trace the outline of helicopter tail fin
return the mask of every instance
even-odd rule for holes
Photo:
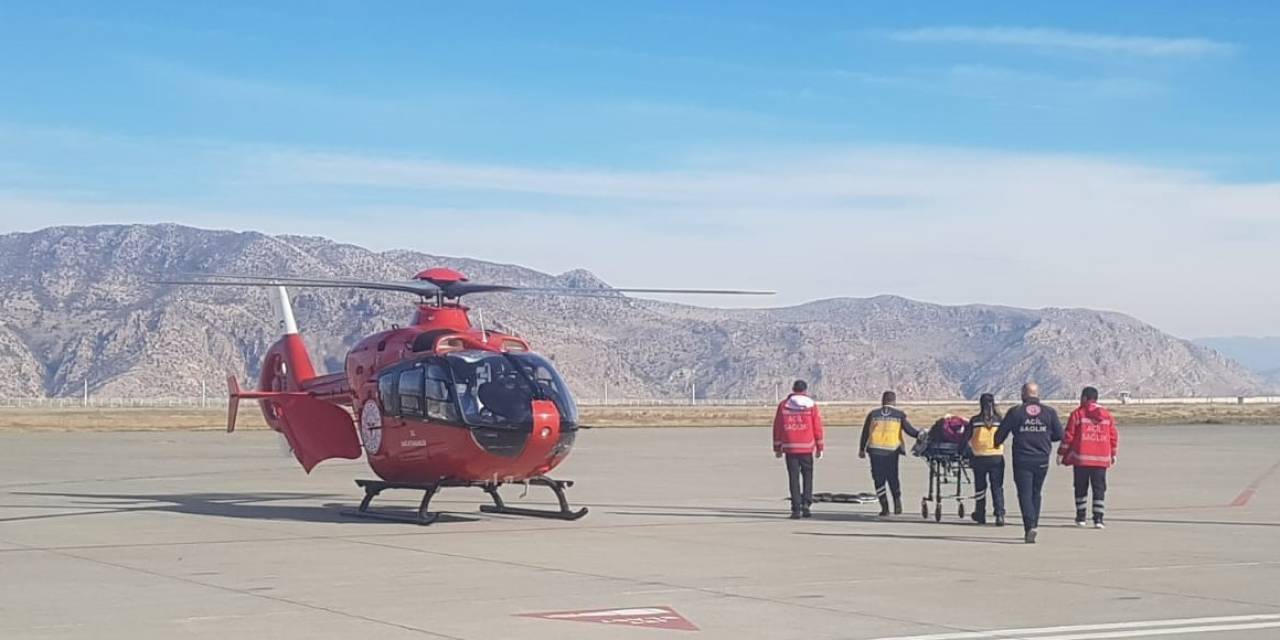
[[[267,351],[261,372],[259,389],[263,391],[284,391],[293,392],[302,391],[306,382],[316,377],[313,365],[299,332],[287,290],[282,286],[276,286],[272,300],[279,319],[279,325],[282,335]]]
[[[253,392],[236,391],[232,397],[247,398],[262,398],[277,394],[305,392],[305,384],[316,375],[305,345],[300,335],[286,289],[282,285],[274,288],[271,300],[279,318],[282,336],[268,348],[262,363],[257,390]],[[277,405],[271,402],[261,402],[264,419],[273,430],[282,431],[284,424]]]
[[[360,457],[362,449],[349,411],[315,396],[315,390],[307,388],[334,376],[318,379],[303,341],[299,333],[287,292],[284,287],[276,287],[272,299],[279,318],[282,336],[266,351],[257,390],[247,391],[242,389],[234,375],[228,376],[229,399],[228,412],[228,432],[234,429],[239,402],[244,399],[258,399],[266,425],[284,436],[294,456],[308,473],[321,461],[334,458],[354,459]]]

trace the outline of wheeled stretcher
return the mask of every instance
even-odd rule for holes
[[[929,471],[927,491],[921,502],[921,513],[923,518],[929,519],[931,505],[935,521],[941,522],[945,502],[955,501],[958,518],[964,519],[967,515],[966,502],[972,501],[977,497],[971,492],[972,478],[969,461],[960,444],[932,439],[923,434],[912,450],[913,455],[924,459],[928,465]]]

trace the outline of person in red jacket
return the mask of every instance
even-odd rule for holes
[[[814,457],[821,458],[824,448],[823,424],[817,404],[807,393],[807,382],[798,379],[793,385],[791,394],[778,405],[773,426],[773,449],[777,458],[785,457],[789,483],[792,519],[811,517]]]
[[[1105,497],[1107,485],[1107,469],[1115,463],[1118,447],[1118,432],[1113,418],[1109,412],[1098,404],[1098,390],[1087,386],[1082,393],[1080,407],[1071,413],[1058,452],[1061,464],[1074,466],[1074,489],[1076,509],[1075,524],[1079,527],[1085,527],[1090,488],[1093,494],[1092,509],[1094,526],[1098,529],[1104,529]]]

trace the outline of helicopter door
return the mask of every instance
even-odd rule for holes
[[[358,459],[363,451],[350,413],[338,406],[308,396],[289,394],[264,400],[264,404],[270,404],[281,426],[281,430],[297,460],[308,473],[322,461],[335,458]]]

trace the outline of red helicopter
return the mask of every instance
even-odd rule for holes
[[[322,461],[335,458],[358,459],[363,452],[378,480],[355,480],[366,494],[354,515],[431,525],[441,514],[429,510],[431,499],[441,487],[483,488],[494,504],[480,506],[483,512],[575,520],[587,514],[587,508],[571,510],[564,492],[573,482],[546,477],[569,454],[579,427],[578,411],[571,392],[550,361],[532,351],[523,338],[473,326],[461,298],[467,294],[502,292],[615,298],[624,293],[767,295],[773,292],[677,289],[636,289],[542,288],[472,283],[460,272],[446,268],[431,268],[404,282],[388,282],[243,275],[191,274],[186,279],[160,281],[156,284],[177,285],[273,287],[283,335],[265,354],[257,390],[242,390],[234,374],[229,376],[228,432],[234,431],[240,400],[258,400],[266,423],[286,439],[296,459],[308,473]],[[363,289],[410,293],[420,298],[412,325],[367,336],[348,352],[343,371],[317,375],[299,332],[285,286]],[[555,511],[507,506],[497,489],[512,483],[548,487],[560,505]],[[411,516],[369,510],[371,501],[386,489],[411,489],[424,491],[417,513]]]

